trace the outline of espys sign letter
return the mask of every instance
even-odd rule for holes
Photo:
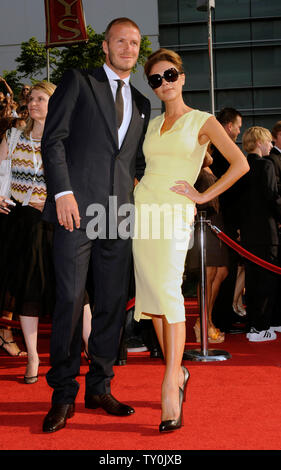
[[[61,46],[84,42],[88,39],[85,25],[85,21],[82,3],[82,0],[45,0],[46,28],[46,47]]]

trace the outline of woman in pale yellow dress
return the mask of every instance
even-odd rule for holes
[[[249,167],[243,154],[227,135],[223,128],[211,114],[190,108],[183,100],[182,91],[185,80],[181,58],[174,52],[161,48],[150,56],[145,66],[145,71],[149,83],[155,93],[165,104],[165,112],[150,122],[143,147],[146,160],[146,168],[144,176],[135,189],[136,220],[133,247],[135,267],[136,288],[135,319],[152,319],[164,355],[166,367],[162,387],[162,412],[159,432],[172,431],[182,426],[182,408],[189,374],[186,368],[181,366],[185,343],[185,309],[181,288],[185,259],[191,237],[195,203],[202,204],[214,198],[224,191],[248,171]],[[210,140],[216,146],[229,162],[229,169],[217,182],[203,193],[198,193],[193,187],[199,173]]]

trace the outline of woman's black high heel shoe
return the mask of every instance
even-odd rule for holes
[[[179,389],[182,390],[183,394],[183,401],[186,401],[187,384],[190,374],[186,367],[184,366],[182,366],[182,368],[184,376],[183,387]]]
[[[162,421],[159,426],[159,432],[171,432],[175,430],[180,428],[183,424],[182,406],[183,402],[183,391],[180,387],[179,390],[179,396],[180,412],[179,416],[177,419],[169,420]]]
[[[178,418],[173,420],[170,420],[162,421],[159,426],[159,432],[171,432],[182,427],[183,423],[183,403],[186,399],[186,386],[190,375],[187,369],[183,366],[182,366],[184,377],[183,388],[179,387],[179,401],[180,413]]]
[[[38,363],[37,371],[37,375],[31,376],[29,376],[25,375],[24,378],[24,383],[27,384],[33,384],[37,382],[38,380],[38,371],[40,363],[40,360]]]

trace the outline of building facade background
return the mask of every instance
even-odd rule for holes
[[[215,112],[226,106],[236,107],[243,114],[243,126],[242,130],[252,125],[261,125],[270,129],[275,122],[281,118],[281,0],[215,0],[215,8],[212,14]],[[86,23],[91,25],[97,33],[102,33],[110,20],[119,16],[128,16],[138,23],[143,34],[148,36],[152,44],[152,49],[156,50],[160,45],[177,51],[182,56],[187,77],[184,92],[184,99],[191,107],[195,107],[211,112],[210,98],[207,13],[196,10],[196,0],[109,0],[83,0]],[[20,44],[34,36],[41,42],[45,43],[45,23],[44,0],[2,0],[0,20],[0,72],[16,68],[15,58],[20,54]],[[137,73],[132,76],[132,81],[152,102],[153,115],[159,114],[162,105],[147,85],[143,75],[143,69],[139,67]]]
[[[273,124],[281,118],[281,0],[215,0],[215,7],[212,12],[213,56],[215,113],[224,107],[233,107],[239,110],[243,116],[243,125],[242,130],[253,125],[260,125],[271,129]],[[192,107],[210,111],[210,94],[208,40],[207,12],[201,12],[196,9],[196,0],[158,0],[159,22],[159,40],[161,47],[166,47],[178,51],[182,57],[185,71],[187,76],[184,94],[185,101]]]

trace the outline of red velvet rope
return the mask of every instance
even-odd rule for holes
[[[246,250],[237,243],[231,239],[219,229],[215,226],[208,224],[214,233],[224,242],[244,257],[257,264],[261,266],[278,274],[281,274],[281,268],[266,261],[254,255]],[[0,325],[4,326],[8,326],[16,328],[20,328],[20,322],[6,319],[0,317]],[[51,333],[51,324],[39,324],[39,332],[46,333]],[[126,307],[126,311],[130,310],[135,304],[135,297],[134,299],[129,300]],[[186,306],[186,300],[185,303]]]
[[[265,268],[278,274],[281,274],[281,268],[266,261],[254,255],[246,250],[237,243],[232,240],[228,236],[215,226],[209,225],[211,229],[215,232],[218,237],[219,238],[244,257],[257,264]]]
[[[20,322],[18,321],[11,320],[0,317],[0,326],[5,327],[9,326],[8,327],[20,329],[21,327]],[[44,324],[39,324],[39,326],[38,331],[42,333],[50,333],[51,331],[51,326],[50,324],[46,324],[42,323]]]

